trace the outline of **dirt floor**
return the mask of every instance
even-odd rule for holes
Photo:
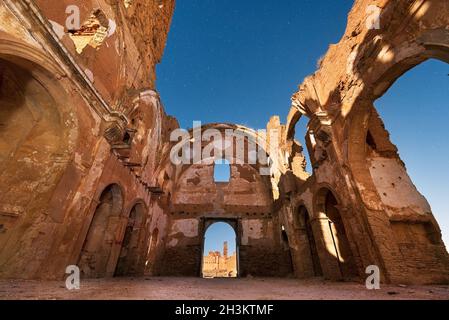
[[[111,299],[120,300],[124,299],[171,300],[294,300],[324,299],[328,300],[349,299],[361,299],[365,300],[378,299],[438,299],[449,300],[449,286],[411,286],[385,285],[375,291],[367,290],[364,285],[356,283],[338,283],[326,282],[320,279],[301,280],[295,279],[267,279],[263,278],[239,279],[211,279],[189,278],[126,278],[122,279],[112,279],[82,280],[80,290],[69,291],[65,287],[65,281],[20,281],[6,280],[0,281],[0,299],[44,299],[96,299],[107,300]]]

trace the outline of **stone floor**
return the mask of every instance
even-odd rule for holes
[[[117,279],[81,280],[81,290],[71,291],[65,289],[65,281],[18,281],[6,280],[0,281],[0,299],[111,299],[188,300],[270,300],[283,299],[287,300],[320,299],[438,299],[449,300],[449,286],[399,286],[395,285],[383,286],[380,290],[372,291],[366,289],[362,284],[354,283],[338,283],[326,282],[320,279],[299,280],[295,279],[272,279],[259,278],[243,279],[211,279],[189,278],[125,278]]]

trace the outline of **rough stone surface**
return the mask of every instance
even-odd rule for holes
[[[319,69],[302,83],[292,99],[292,106],[284,125],[277,115],[268,120],[267,134],[234,124],[219,123],[204,125],[200,131],[210,130],[224,139],[225,158],[232,164],[228,183],[214,182],[213,155],[207,153],[209,141],[197,140],[195,128],[186,134],[210,158],[183,166],[170,162],[170,152],[176,143],[169,140],[171,132],[180,126],[175,118],[166,115],[155,86],[155,67],[162,57],[175,4],[175,0],[60,0],[0,0],[0,279],[63,279],[67,265],[80,265],[83,279],[122,276],[201,276],[205,232],[210,225],[220,221],[229,223],[236,231],[238,276],[322,278],[364,282],[366,266],[379,265],[382,283],[408,284],[449,283],[449,256],[441,238],[441,233],[427,200],[416,189],[373,104],[402,74],[431,57],[449,62],[449,3],[445,0],[356,0],[349,15],[346,32],[339,43],[331,45],[319,64]],[[392,298],[383,292],[369,293],[356,284],[318,284],[314,282],[286,280],[240,280],[235,284],[255,286],[246,298],[303,297],[309,287],[309,297],[318,297],[323,288],[329,298],[356,297]],[[143,290],[151,284],[169,292],[186,283],[204,285],[203,296],[216,297],[216,288],[223,286],[225,298],[229,283],[194,280],[138,280],[107,280],[98,297],[115,297],[162,298],[169,294],[129,294],[118,287]],[[3,282],[0,288],[3,297],[31,297],[39,282]],[[235,161],[239,150],[247,154],[253,144],[270,159],[269,163],[245,164]],[[53,287],[57,282],[43,282],[49,289],[41,298],[93,298],[85,293],[71,295]],[[302,119],[308,121],[305,147],[294,140],[296,123]],[[380,9],[380,29],[368,29],[368,5]],[[437,295],[425,294],[426,287],[417,287],[416,292],[408,296],[403,289],[400,297],[447,298],[445,288]],[[66,25],[69,5],[80,9],[80,25],[76,27]],[[228,129],[245,133],[240,150],[229,148],[236,139],[225,136]],[[91,280],[85,283],[94,294],[102,282]],[[307,172],[304,148],[308,149],[313,172]],[[197,298],[196,290],[179,294],[178,298]],[[28,296],[19,293],[20,288],[31,290]]]

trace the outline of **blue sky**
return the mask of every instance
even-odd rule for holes
[[[204,247],[204,252],[206,255],[211,251],[219,251],[223,254],[223,244],[226,240],[228,243],[228,256],[232,255],[236,249],[236,235],[233,228],[229,224],[222,222],[217,222],[212,225],[207,229]]]
[[[284,123],[290,107],[290,98],[304,78],[316,70],[317,61],[325,54],[330,44],[338,43],[346,27],[347,15],[352,5],[353,0],[281,0],[178,0],[165,54],[161,63],[157,68],[157,86],[168,114],[176,116],[182,128],[192,128],[192,121],[239,123],[256,129],[264,128],[272,115],[279,115]],[[399,147],[401,156],[419,190],[428,198],[441,225],[446,241],[449,245],[449,212],[448,208],[449,184],[449,152],[445,125],[449,119],[448,65],[437,62],[427,62],[406,74],[376,105],[395,144]],[[305,122],[298,125],[298,140],[303,141]],[[222,242],[217,240],[216,250],[221,250]]]

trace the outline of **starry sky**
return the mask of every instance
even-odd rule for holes
[[[238,123],[255,129],[264,128],[272,115],[278,115],[284,123],[290,107],[290,98],[304,78],[316,70],[318,61],[326,52],[330,44],[338,43],[346,28],[347,15],[352,5],[353,0],[281,0],[178,0],[162,63],[157,68],[157,88],[160,93],[167,113],[176,116],[182,128],[192,128],[192,121]],[[441,226],[445,241],[449,246],[449,168],[449,146],[446,128],[449,118],[449,65],[436,61],[429,61],[408,72],[375,104],[391,134],[392,141],[396,144],[411,176],[417,187],[430,201],[435,215]],[[215,250],[221,250],[227,224],[208,238]],[[306,123],[302,120],[298,125],[296,138],[303,144]]]

